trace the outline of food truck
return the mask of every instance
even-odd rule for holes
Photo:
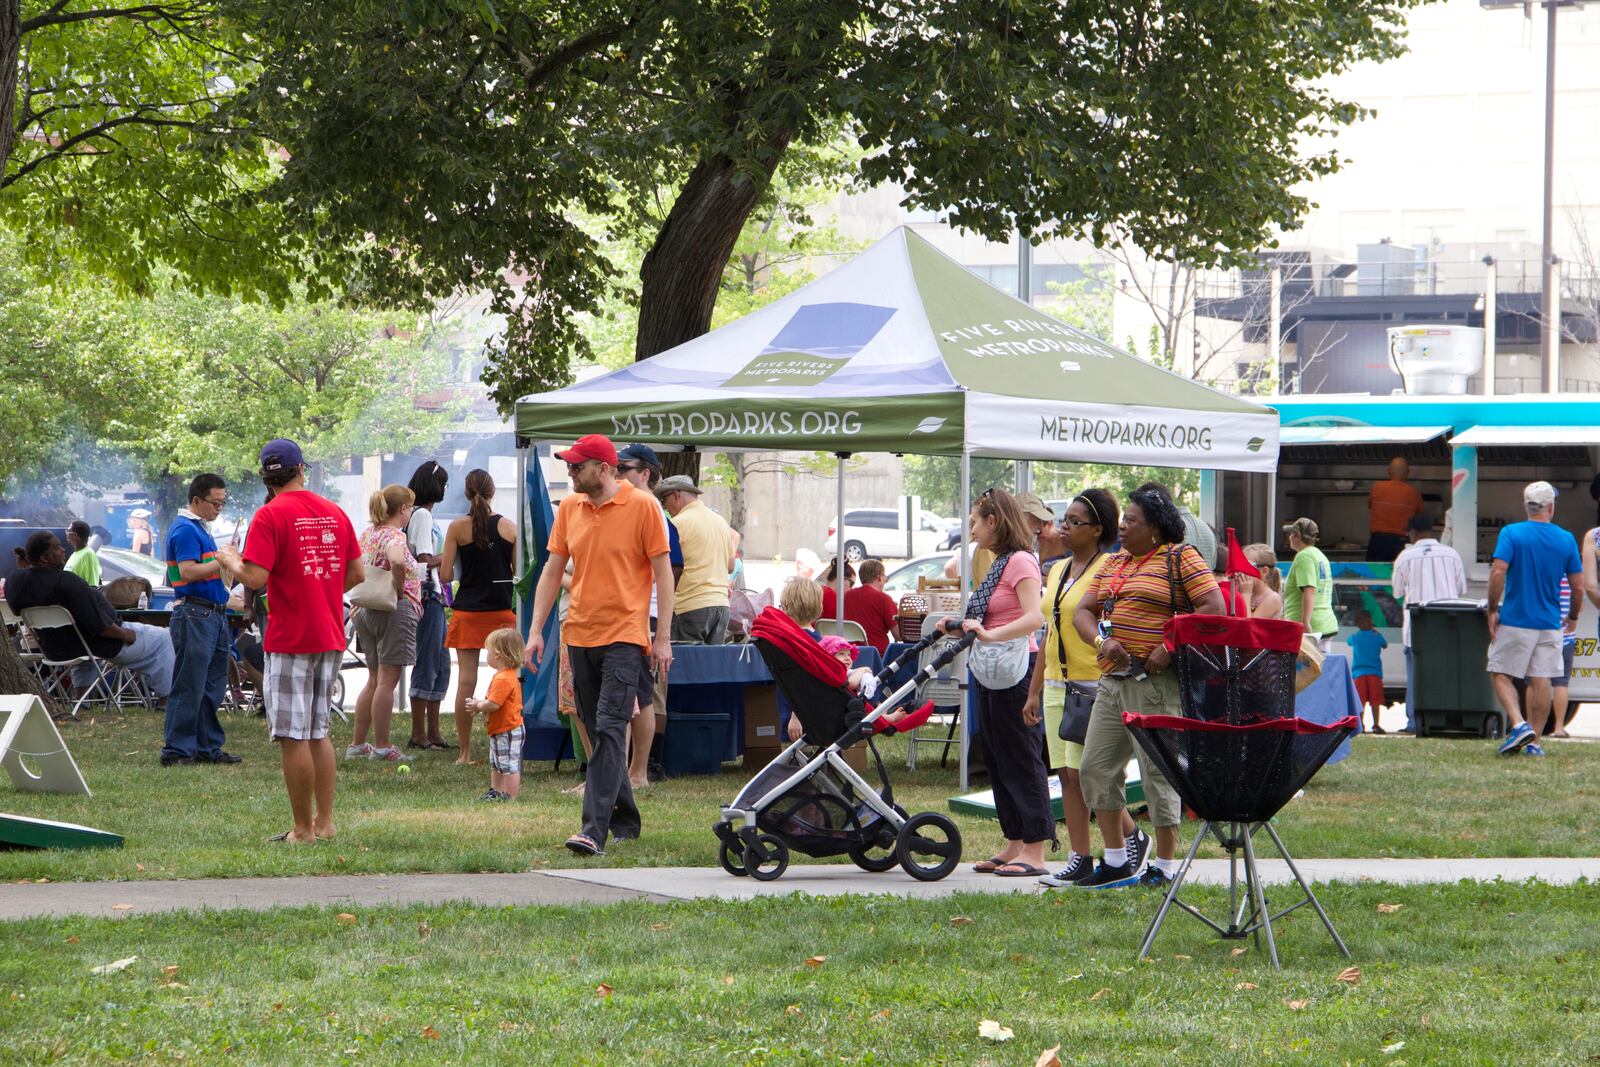
[[[1247,516],[1240,529],[1270,530],[1284,572],[1291,557],[1280,526],[1303,514],[1315,520],[1335,577],[1335,609],[1343,626],[1334,646],[1344,652],[1355,610],[1366,608],[1391,644],[1384,658],[1384,688],[1398,700],[1405,682],[1400,608],[1391,591],[1392,564],[1367,562],[1368,493],[1373,482],[1385,479],[1390,458],[1405,456],[1424,502],[1466,564],[1470,598],[1484,598],[1493,550],[1501,527],[1524,518],[1521,489],[1537,479],[1550,482],[1559,492],[1554,521],[1580,539],[1597,524],[1597,504],[1590,494],[1591,481],[1600,467],[1600,400],[1560,394],[1527,396],[1297,395],[1266,399],[1281,416],[1280,461],[1276,475],[1245,480],[1233,475],[1224,491],[1227,516]],[[1574,701],[1600,701],[1600,655],[1595,608],[1584,601],[1569,697]]]

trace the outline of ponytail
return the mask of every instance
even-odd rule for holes
[[[480,549],[487,549],[491,546],[496,526],[489,502],[495,494],[496,488],[490,473],[482,469],[474,469],[467,474],[464,484],[464,491],[469,504],[469,513],[472,524],[473,542]]]
[[[411,490],[404,486],[392,484],[370,495],[369,502],[369,515],[374,526],[379,526],[388,521],[406,506],[414,503],[414,495]]]

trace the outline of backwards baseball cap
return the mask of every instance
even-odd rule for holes
[[[1023,513],[1047,523],[1053,523],[1057,517],[1043,502],[1040,497],[1031,492],[1017,493],[1014,499]]]
[[[299,467],[304,463],[302,451],[294,441],[280,438],[268,442],[261,450],[259,456],[261,474],[274,474]]]
[[[585,461],[597,460],[615,468],[618,462],[618,453],[610,439],[602,434],[589,434],[579,438],[570,449],[557,453],[556,458],[569,464],[580,464]]]
[[[649,446],[637,443],[626,446],[617,452],[619,460],[637,462],[648,468],[658,471],[662,469],[662,465],[656,453]]]
[[[657,497],[663,500],[673,492],[686,492],[696,495],[701,495],[704,491],[695,485],[694,481],[687,475],[675,475],[664,479],[655,487],[654,491]]]
[[[1558,492],[1553,485],[1546,481],[1537,481],[1526,486],[1523,492],[1523,499],[1526,506],[1548,509],[1554,505]]]
[[[1309,543],[1315,543],[1319,536],[1319,528],[1315,521],[1307,517],[1301,517],[1289,524],[1285,524],[1282,528],[1285,533],[1293,532],[1299,535],[1301,539]]]

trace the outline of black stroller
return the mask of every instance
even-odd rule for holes
[[[1146,956],[1173,904],[1195,916],[1225,939],[1265,938],[1271,962],[1279,966],[1272,922],[1309,903],[1345,957],[1349,952],[1269,820],[1303,787],[1360,724],[1353,715],[1324,726],[1295,717],[1295,664],[1302,633],[1299,623],[1190,614],[1169,620],[1166,634],[1180,691],[1182,717],[1124,714],[1124,723],[1184,801],[1203,821],[1141,944],[1139,958]],[[1178,897],[1199,848],[1210,833],[1230,856],[1229,913],[1225,927]],[[1253,838],[1264,830],[1303,892],[1301,900],[1274,912],[1259,871]],[[1242,886],[1238,875],[1241,858],[1245,869]]]
[[[871,737],[919,726],[932,713],[931,701],[893,725],[882,719],[971,643],[972,637],[933,632],[883,668],[877,676],[880,685],[929,646],[942,640],[949,646],[904,684],[872,706],[843,686],[816,676],[836,677],[816,643],[787,616],[770,607],[762,612],[751,629],[754,640],[778,687],[800,720],[804,734],[750,780],[722,812],[713,829],[720,841],[719,862],[728,873],[768,881],[779,878],[787,868],[791,851],[818,858],[847,854],[863,871],[886,872],[897,864],[917,880],[934,881],[946,877],[961,861],[961,837],[953,821],[937,811],[910,815],[894,801],[891,783]],[[882,785],[875,789],[846,762],[841,752],[866,738]]]

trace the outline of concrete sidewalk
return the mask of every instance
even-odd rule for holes
[[[188,910],[259,910],[287,906],[361,907],[459,902],[481,907],[553,904],[602,904],[625,900],[737,900],[802,893],[818,896],[878,894],[932,899],[960,892],[1045,894],[1032,878],[1002,878],[974,873],[968,863],[938,883],[916,882],[898,870],[874,876],[849,865],[795,865],[774,883],[730,876],[718,868],[598,868],[519,873],[368,875],[0,885],[0,921],[40,917],[125,917]],[[1600,858],[1471,858],[1463,859],[1298,859],[1300,870],[1312,882],[1367,881],[1401,884],[1537,879],[1552,884],[1570,884],[1581,879],[1600,880]],[[1194,864],[1191,881],[1225,886],[1229,872],[1226,859],[1203,859]],[[1291,881],[1283,861],[1261,859],[1262,876],[1271,884]]]

